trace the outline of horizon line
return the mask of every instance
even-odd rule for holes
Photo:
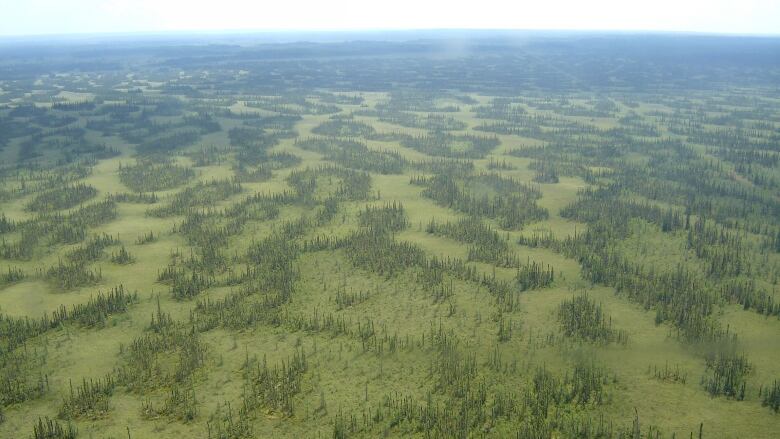
[[[639,29],[601,29],[537,28],[447,28],[440,28],[279,28],[257,29],[206,29],[174,30],[137,30],[110,32],[84,32],[21,34],[0,34],[0,41],[6,40],[44,40],[50,38],[60,38],[73,39],[131,37],[200,36],[233,36],[309,34],[322,35],[385,33],[416,33],[423,32],[427,33],[448,32],[476,33],[493,32],[497,33],[554,34],[648,34],[725,37],[770,38],[780,38],[780,31],[776,33],[758,33],[719,31],[679,30]]]

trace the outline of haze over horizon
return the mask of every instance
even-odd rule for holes
[[[79,0],[67,2],[52,0],[31,0],[23,3],[4,0],[0,3],[0,37],[56,35],[191,32],[411,30],[461,29],[643,31],[765,35],[780,35],[780,3],[769,0],[749,0],[737,3],[726,0],[705,1],[699,0],[682,2],[669,0],[639,3],[613,0],[598,0],[586,3],[569,0],[552,0],[542,4],[526,5],[498,0],[484,0],[476,9],[469,4],[440,1],[420,2],[400,0],[392,4],[367,6],[356,0],[337,0],[329,2],[293,1],[270,4],[252,4],[238,0],[226,0],[219,2],[188,2],[177,0],[163,2],[148,0]]]

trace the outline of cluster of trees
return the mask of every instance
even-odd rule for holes
[[[111,261],[117,264],[124,265],[133,263],[136,259],[130,252],[129,253],[123,244],[116,253],[112,253],[111,257]]]
[[[203,291],[214,285],[214,278],[207,273],[203,273],[199,270],[187,271],[174,265],[168,265],[158,276],[158,282],[166,283],[170,284],[170,293],[172,297],[178,300],[182,300],[191,299],[197,296]]]
[[[369,434],[377,427],[396,434],[424,434],[432,438],[463,437],[478,434],[513,434],[520,438],[550,437],[559,434],[569,437],[599,438],[661,437],[658,429],[652,426],[642,428],[637,417],[631,424],[621,426],[587,413],[588,408],[603,404],[606,399],[606,387],[613,380],[604,369],[590,362],[579,362],[562,378],[540,366],[516,393],[476,377],[476,366],[470,356],[463,358],[445,341],[437,349],[444,350],[437,361],[440,365],[434,372],[446,376],[452,373],[455,380],[428,394],[423,403],[413,396],[390,393],[384,396],[382,404],[376,407],[367,407],[357,413],[339,412],[334,421],[333,437],[340,438]]]
[[[159,200],[158,196],[154,193],[128,193],[124,192],[122,193],[111,194],[106,197],[108,200],[120,203],[147,204],[156,204]]]
[[[191,379],[188,383],[176,383],[172,385],[166,398],[161,406],[156,408],[150,398],[146,400],[142,403],[141,416],[145,419],[156,419],[163,417],[184,422],[192,421],[198,415],[198,403],[196,399],[194,387],[192,380]]]
[[[345,105],[359,105],[363,104],[365,100],[362,96],[355,94],[338,93],[324,92],[321,91],[314,94],[321,102],[334,104]]]
[[[98,284],[102,279],[102,269],[95,270],[90,268],[83,262],[71,261],[64,262],[60,259],[57,264],[48,268],[45,274],[45,278],[53,283],[61,289],[68,290],[84,286]]]
[[[508,261],[514,258],[507,256],[510,252],[508,241],[500,236],[498,232],[487,225],[477,216],[469,216],[454,222],[437,223],[433,218],[426,226],[426,231],[432,234],[445,237],[470,244],[468,252],[468,260],[492,263],[501,266],[514,266],[503,262]]]
[[[109,398],[113,394],[116,384],[110,374],[103,379],[83,379],[82,383],[74,390],[72,380],[70,383],[70,393],[64,400],[58,414],[59,418],[68,420],[77,419],[88,419],[93,420],[106,417],[110,409]]]
[[[17,157],[17,162],[30,164],[34,166],[39,163],[43,163],[47,167],[59,167],[69,163],[80,164],[89,163],[93,164],[96,160],[109,158],[119,155],[119,151],[104,144],[91,141],[86,135],[86,131],[82,128],[73,126],[68,118],[50,118],[47,120],[63,122],[62,125],[43,126],[44,131],[32,134],[29,138],[20,141]]]
[[[527,223],[542,220],[548,218],[548,211],[536,204],[536,200],[542,197],[539,188],[522,183],[510,178],[502,177],[496,174],[480,174],[475,176],[457,177],[446,174],[438,174],[432,177],[413,176],[410,183],[426,187],[421,194],[433,200],[438,204],[474,216],[496,219],[501,227],[505,229],[518,229]],[[486,186],[485,193],[481,194],[474,190],[469,189],[475,187]]]
[[[455,158],[479,159],[483,158],[499,145],[499,140],[496,136],[490,137],[467,134],[465,135],[455,135],[440,131],[434,131],[427,134],[414,136],[405,136],[402,142],[403,145],[425,154],[432,156]]]
[[[515,295],[520,292],[518,287],[509,282],[497,279],[494,272],[490,275],[478,272],[476,268],[457,258],[446,258],[428,257],[420,247],[407,241],[398,241],[392,228],[396,215],[385,215],[384,223],[369,223],[360,229],[345,237],[318,236],[303,243],[303,251],[344,250],[344,254],[355,267],[367,270],[389,278],[396,276],[408,270],[416,272],[416,279],[440,302],[452,295],[451,289],[445,282],[445,273],[461,281],[471,282],[484,287],[495,299],[500,309],[509,312],[516,311],[519,304]],[[551,271],[539,273],[543,277],[551,276]],[[393,212],[392,206],[383,209],[387,212]]]
[[[528,259],[523,262],[520,257],[510,250],[508,241],[476,216],[470,216],[455,222],[438,223],[432,219],[426,227],[426,232],[450,238],[469,244],[468,255],[468,261],[479,261],[506,268],[516,268],[517,272],[515,278],[519,291],[543,288],[550,286],[554,280],[554,269],[550,266]]]
[[[158,309],[152,320],[148,331],[136,338],[127,346],[123,346],[120,353],[122,359],[113,376],[116,383],[133,392],[144,392],[187,382],[195,371],[201,368],[207,361],[207,348],[196,331],[187,325],[175,321],[168,315],[162,312],[158,301]],[[171,361],[170,367],[160,368],[159,364],[164,358]]]
[[[776,413],[780,412],[780,383],[776,379],[771,386],[764,387],[760,388],[759,393],[763,406],[768,407]]]
[[[293,397],[301,391],[302,375],[307,371],[308,367],[306,356],[302,351],[296,351],[290,359],[274,367],[269,367],[265,358],[261,362],[255,361],[250,361],[245,365],[248,371],[246,375],[246,385],[241,412],[248,414],[257,409],[264,409],[274,411],[286,416],[291,416],[294,412],[294,406]]]
[[[188,183],[196,175],[191,168],[175,165],[169,162],[165,163],[154,162],[150,160],[138,160],[135,165],[124,165],[120,162],[118,173],[121,182],[134,192],[138,193],[159,191],[171,189]]]
[[[408,227],[408,221],[403,206],[400,202],[393,201],[392,203],[387,203],[383,206],[377,207],[369,205],[363,210],[358,213],[358,221],[361,226],[372,228],[389,232],[398,232]]]
[[[746,392],[747,376],[751,370],[752,366],[745,356],[731,351],[718,351],[709,353],[705,356],[706,366],[706,370],[705,374],[701,379],[701,384],[711,396],[717,396],[722,395],[739,400],[744,400]]]
[[[342,200],[367,200],[371,194],[371,178],[368,173],[335,166],[323,165],[317,168],[307,168],[303,170],[294,170],[288,174],[287,181],[294,189],[300,202],[304,204],[316,203],[329,197],[333,197]]]
[[[212,145],[208,146],[203,146],[197,151],[185,153],[185,155],[191,158],[195,167],[201,167],[217,165],[224,163],[229,156],[230,149],[226,147],[219,147]]]
[[[160,124],[149,120],[147,114],[142,114],[142,116],[136,123],[138,130],[122,130],[121,134],[128,142],[137,143],[136,151],[142,154],[159,155],[171,152],[183,147],[191,145],[200,140],[201,135],[221,131],[222,127],[214,118],[206,114],[202,114],[195,116],[184,117],[178,122],[166,124]]]
[[[744,310],[754,310],[755,312],[769,316],[780,316],[780,303],[775,301],[775,294],[773,290],[772,294],[765,289],[757,287],[755,280],[751,279],[737,278],[724,281],[721,286],[720,294],[728,301],[741,304]]]
[[[148,232],[141,235],[136,238],[136,244],[138,245],[142,245],[154,242],[158,239],[158,235],[155,235],[153,231]]]
[[[50,392],[49,379],[43,368],[47,363],[48,350],[45,344],[41,345],[36,341],[41,336],[52,330],[71,325],[78,327],[102,327],[109,316],[126,312],[130,306],[138,301],[138,294],[126,292],[121,284],[104,294],[100,292],[85,303],[75,305],[68,309],[63,305],[50,315],[46,314],[37,319],[13,317],[5,315],[0,316],[0,375],[0,407],[39,398]]]
[[[67,422],[64,426],[59,422],[46,417],[45,419],[39,418],[37,422],[33,426],[33,433],[31,437],[34,439],[76,439],[78,435],[78,430],[71,422]]]
[[[677,364],[672,368],[668,363],[665,363],[663,368],[660,368],[656,365],[648,366],[648,372],[651,376],[660,381],[672,383],[679,383],[684,384],[686,383],[688,374]]]
[[[629,336],[625,331],[612,328],[611,317],[604,312],[601,305],[589,297],[586,292],[575,296],[570,299],[565,299],[558,307],[558,319],[561,324],[563,331],[567,336],[579,338],[585,340],[604,344],[613,342],[626,345]]]
[[[256,96],[244,103],[248,107],[261,109],[285,115],[326,115],[338,113],[342,110],[340,107],[334,104],[328,103],[321,103],[308,99],[306,95],[293,93],[286,93],[282,96]]]
[[[369,139],[375,135],[376,131],[373,126],[356,120],[352,117],[348,117],[337,115],[331,116],[328,120],[313,128],[312,133],[320,135],[332,137],[355,138],[362,138]]]
[[[84,264],[98,260],[104,255],[103,250],[108,247],[118,244],[119,242],[114,236],[103,233],[92,237],[85,243],[74,249],[68,252],[66,256],[71,262]]]
[[[266,151],[279,143],[279,138],[274,135],[268,135],[263,128],[256,127],[238,126],[240,127],[231,128],[228,132],[229,141],[232,146],[240,147],[242,151]]]
[[[272,115],[265,115],[261,116],[255,113],[236,113],[230,112],[224,116],[234,119],[241,119],[244,126],[249,126],[266,130],[268,132],[281,138],[292,138],[297,137],[297,132],[295,128],[295,124],[303,119],[301,116],[296,114],[284,113]]]
[[[269,180],[273,177],[273,173],[271,167],[262,165],[254,167],[247,166],[240,162],[233,165],[234,178],[241,183],[256,182],[261,182]]]
[[[533,180],[538,183],[554,184],[559,182],[559,172],[556,165],[543,161],[535,160],[529,165],[529,169],[532,169],[536,171]]]
[[[52,313],[52,319],[49,325],[52,328],[56,327],[65,322],[74,322],[86,327],[104,326],[107,318],[112,315],[127,312],[129,306],[139,301],[137,292],[126,292],[123,285],[121,284],[109,290],[107,293],[98,292],[96,296],[90,298],[86,303],[73,305],[69,312],[64,305]]]
[[[67,209],[83,203],[93,198],[97,195],[97,189],[91,186],[81,183],[63,187],[44,192],[34,197],[32,201],[25,207],[29,210],[36,212],[49,212],[55,210]]]
[[[25,272],[21,269],[17,267],[13,267],[9,265],[8,267],[8,271],[0,275],[0,283],[5,285],[21,281],[27,276]]]
[[[400,111],[393,109],[361,109],[354,114],[362,116],[376,117],[379,121],[412,128],[422,129],[430,131],[452,131],[463,130],[466,128],[466,124],[452,117],[445,114],[427,113],[423,115],[406,111]]]
[[[357,231],[335,244],[335,248],[343,248],[348,259],[357,267],[390,277],[408,268],[424,265],[426,258],[424,251],[417,246],[408,242],[395,240],[391,235],[392,229],[388,226],[380,228],[370,226],[362,230]]]
[[[300,255],[301,249],[293,240],[311,227],[311,223],[299,222],[299,226],[283,226],[277,235],[252,243],[242,259],[246,264],[245,270],[230,283],[243,285],[220,300],[198,300],[190,318],[193,324],[202,331],[217,327],[225,327],[237,329],[249,327],[261,323],[280,324],[281,307],[290,301],[300,274],[295,262]],[[259,300],[248,300],[259,296]]]
[[[226,179],[218,180],[214,179],[207,182],[199,182],[195,186],[189,187],[175,194],[172,198],[166,205],[150,209],[146,212],[151,216],[158,217],[165,217],[185,214],[189,210],[196,207],[209,206],[215,203],[226,199],[233,195],[240,193],[243,190],[241,184],[232,179]]]
[[[538,289],[548,287],[554,282],[554,269],[549,265],[545,266],[534,261],[527,260],[525,264],[518,264],[515,277],[519,290],[522,291]]]
[[[165,134],[155,136],[150,139],[146,136],[143,136],[144,140],[136,146],[136,151],[140,153],[149,154],[162,154],[169,153],[180,148],[192,145],[201,139],[201,135],[218,131],[222,129],[217,122],[204,119],[199,119],[186,122],[182,127],[173,127],[165,129]],[[196,122],[198,125],[191,125]]]
[[[20,237],[16,240],[8,242],[3,236],[0,240],[0,257],[7,259],[16,259],[27,260],[31,259],[42,242],[51,246],[59,244],[74,244],[82,241],[87,238],[89,228],[94,227],[112,220],[116,217],[116,203],[111,200],[105,200],[100,202],[89,204],[74,210],[67,214],[58,213],[50,214],[40,214],[34,218],[23,222],[15,223],[14,227]]]
[[[50,190],[78,184],[79,180],[90,175],[93,166],[98,161],[86,158],[73,163],[48,165],[44,164],[36,165],[17,166],[5,169],[2,173],[4,184],[0,192],[3,200],[10,200]]]
[[[295,145],[303,149],[319,152],[328,160],[335,162],[344,167],[383,174],[398,174],[403,172],[408,163],[399,153],[392,151],[369,149],[367,145],[361,141],[347,138],[312,137],[303,139],[296,138]]]
[[[496,160],[492,155],[485,167],[489,170],[503,171],[510,170],[514,170],[518,168],[511,163],[507,162],[505,158],[500,160],[501,161]]]
[[[656,323],[670,322],[677,327],[682,338],[689,340],[725,339],[734,336],[721,328],[712,315],[719,298],[709,289],[704,287],[704,282],[698,274],[681,265],[669,271],[645,267],[631,261],[614,249],[610,244],[615,230],[598,222],[584,233],[551,244],[580,262],[583,276],[592,282],[614,286],[618,292],[648,309],[654,308],[656,312]]]
[[[13,351],[27,340],[41,335],[47,331],[57,328],[66,323],[77,323],[84,326],[95,326],[105,321],[106,317],[113,314],[126,312],[128,306],[138,300],[137,293],[128,293],[121,284],[111,289],[107,294],[99,292],[95,297],[91,297],[85,304],[74,305],[69,312],[64,305],[54,312],[51,317],[45,314],[38,319],[20,318],[3,315],[0,324],[3,329],[2,336],[3,345],[2,352],[7,353]]]

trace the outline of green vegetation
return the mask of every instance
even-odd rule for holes
[[[27,206],[28,210],[39,212],[46,212],[52,210],[60,210],[76,206],[96,196],[97,190],[93,187],[82,184],[78,184],[55,189],[42,193],[34,197],[32,201]]]
[[[174,188],[186,183],[194,177],[194,171],[190,168],[178,166],[168,163],[156,165],[151,161],[141,161],[135,165],[129,166],[120,164],[118,170],[120,181],[131,190],[138,193],[145,192],[154,192]]]
[[[516,46],[500,39],[458,56],[434,56],[432,42],[189,46],[124,50],[105,47],[100,60],[67,45],[51,60],[8,52],[0,68],[0,437],[68,438],[267,437],[571,438],[776,437],[780,423],[780,297],[780,96],[777,86],[776,42],[753,46],[735,63],[703,39],[680,46],[697,56],[666,55],[654,43],[626,38],[656,54],[570,39],[565,46],[536,40]],[[723,40],[744,49],[747,39]]]

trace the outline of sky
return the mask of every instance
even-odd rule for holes
[[[743,34],[780,34],[780,0],[469,0],[309,0],[0,0],[0,36],[189,31],[258,31],[279,30],[294,31],[425,29],[513,29],[576,30],[663,31]]]

